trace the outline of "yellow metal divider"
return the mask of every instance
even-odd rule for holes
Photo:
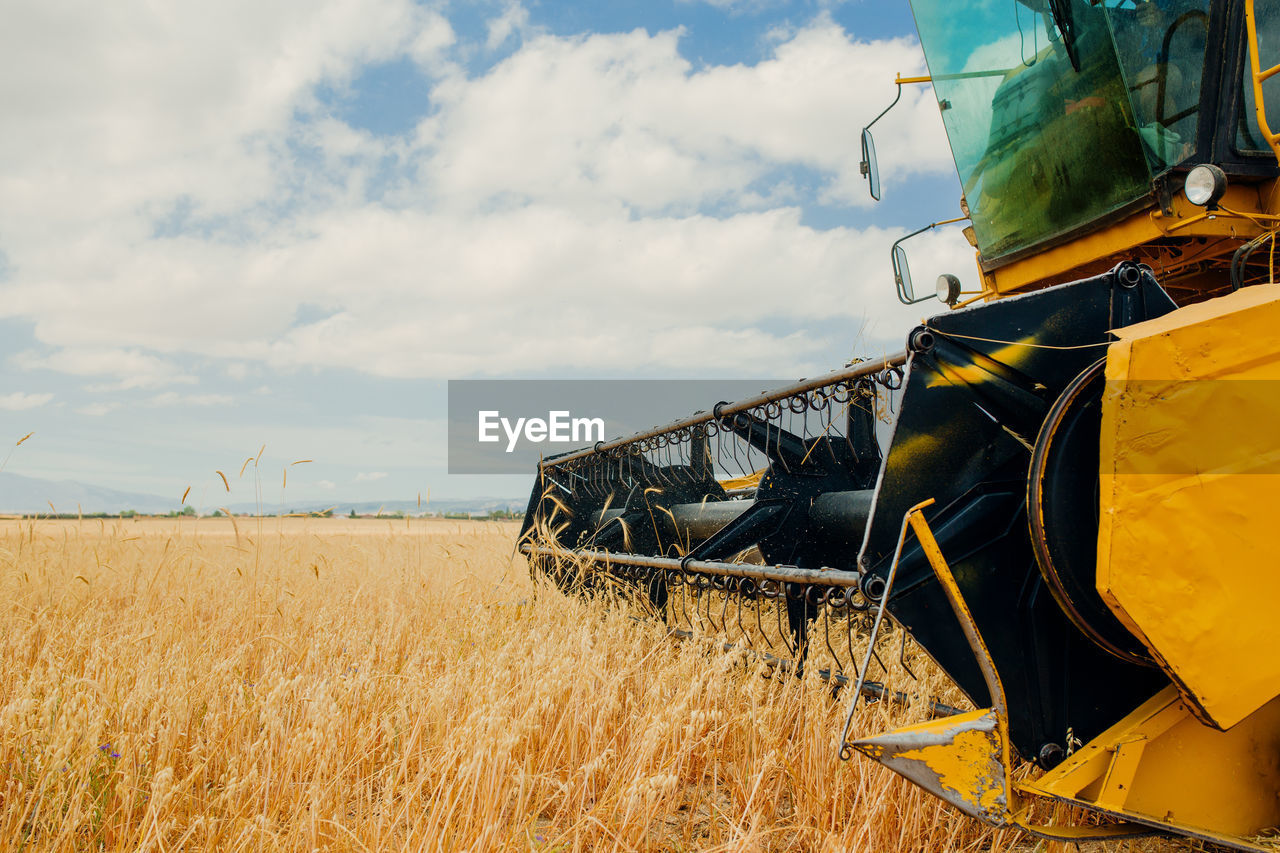
[[[1260,45],[1258,40],[1254,0],[1246,0],[1245,5],[1246,24],[1249,46],[1251,72],[1255,102],[1255,110],[1260,129],[1278,160],[1280,160],[1280,135],[1271,131],[1267,120],[1262,83],[1280,72],[1280,63],[1265,70],[1261,69]]]
[[[968,814],[998,826],[1016,826],[1036,836],[1052,840],[1076,841],[1127,838],[1153,833],[1152,827],[1126,821],[1097,827],[1090,825],[1057,827],[1032,823],[1029,818],[1029,804],[1024,802],[1011,779],[1012,762],[1006,699],[1000,677],[974,618],[922,512],[934,502],[930,500],[911,508],[904,517],[903,532],[911,526],[972,648],[989,691],[993,707],[905,727],[883,734],[857,740],[848,745],[925,788]]]

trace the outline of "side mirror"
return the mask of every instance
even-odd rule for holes
[[[909,305],[921,302],[931,298],[932,294],[919,297],[915,296],[906,252],[901,245],[906,240],[939,226],[965,221],[968,217],[959,217],[929,224],[900,238],[891,245],[891,258],[897,295],[900,302]],[[945,276],[939,279],[938,297],[943,300],[942,278],[947,278],[954,282],[954,294],[949,280],[945,292],[948,298],[958,298],[960,283],[954,276]],[[954,304],[952,301],[945,304]]]
[[[861,146],[862,156],[860,164],[860,174],[868,180],[870,193],[873,199],[877,201],[881,200],[881,189],[874,141],[869,129],[893,108],[901,98],[903,83],[929,83],[933,80],[930,76],[918,77],[904,77],[900,75],[895,79],[896,91],[894,99],[886,108],[861,130]]]
[[[868,180],[870,193],[874,200],[879,201],[881,197],[880,181],[874,141],[869,126],[862,130],[861,137],[861,144],[862,158],[860,164],[860,172]]]
[[[891,250],[891,257],[894,276],[899,300],[906,304],[912,304],[921,300],[915,298],[906,250],[899,245],[900,241],[894,243]]]

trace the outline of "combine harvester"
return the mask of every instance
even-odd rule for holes
[[[931,77],[897,81],[933,84],[961,180],[967,236],[976,249],[982,291],[965,298],[954,275],[939,276],[937,297],[949,308],[908,333],[906,350],[737,403],[708,401],[708,409],[663,428],[544,460],[528,507],[522,547],[534,568],[572,590],[605,584],[632,591],[679,633],[713,631],[782,665],[856,683],[853,700],[878,690],[868,677],[885,613],[949,675],[978,708],[888,733],[845,733],[838,749],[871,757],[981,820],[1057,839],[1081,840],[1160,832],[1181,834],[1242,850],[1273,850],[1280,816],[1280,560],[1270,526],[1280,478],[1280,289],[1273,270],[1280,219],[1280,138],[1268,125],[1280,112],[1280,3],[1249,0],[912,0]],[[1075,826],[1035,826],[1030,806],[1048,799],[1099,816]],[[917,302],[901,240],[891,252],[899,300]],[[863,133],[863,172],[880,195],[870,129]],[[1046,771],[1025,783],[1010,778],[1019,757]]]

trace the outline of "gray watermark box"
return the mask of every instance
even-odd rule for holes
[[[669,423],[701,411],[709,411],[720,401],[732,402],[792,383],[794,379],[653,380],[450,380],[447,384],[448,408],[448,474],[533,474],[539,460]]]

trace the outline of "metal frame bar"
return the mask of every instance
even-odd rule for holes
[[[574,550],[551,546],[523,543],[519,550],[527,556],[556,557],[573,560],[581,560],[610,565],[624,565],[701,574],[745,578],[783,583],[813,584],[846,588],[859,588],[860,573],[833,569],[805,569],[793,566],[764,566],[746,563],[741,564],[716,561],[695,560],[590,550]]]
[[[734,403],[718,404],[712,412],[704,412],[623,438],[598,443],[594,446],[542,460],[539,464],[540,470],[557,467],[568,462],[611,450],[658,435],[717,421],[721,418],[841,382],[867,377],[886,369],[904,365],[908,357],[904,350],[883,357],[867,361],[812,379],[808,379]]]

